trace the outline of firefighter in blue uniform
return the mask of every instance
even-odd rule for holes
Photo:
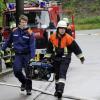
[[[9,44],[13,43],[13,47],[15,52],[15,57],[13,65],[13,69],[15,77],[18,78],[18,79],[21,83],[21,91],[24,91],[26,88],[26,91],[27,95],[31,95],[32,86],[31,73],[31,69],[29,65],[29,61],[33,59],[35,56],[35,40],[34,35],[31,29],[30,28],[29,29],[27,25],[28,21],[28,17],[24,15],[21,15],[19,18],[19,24],[18,28],[15,29],[10,35],[8,41],[4,44],[2,48],[1,53],[3,53],[3,52],[7,47]],[[26,76],[23,74],[22,69],[24,66],[24,69]]]
[[[49,60],[51,60],[54,62],[52,63],[54,67],[55,79],[56,83],[55,81],[55,91],[54,95],[58,97],[59,98],[61,98],[63,93],[66,79],[66,75],[69,65],[71,61],[71,57],[70,55],[71,53],[69,52],[74,52],[76,56],[80,59],[81,63],[84,63],[84,59],[85,60],[81,49],[73,38],[68,34],[66,34],[66,30],[67,26],[66,28],[67,25],[65,21],[61,20],[62,21],[59,21],[57,25],[57,29],[56,33],[55,33],[50,36],[47,49],[47,54],[43,57]]]

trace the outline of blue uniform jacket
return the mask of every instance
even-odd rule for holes
[[[19,28],[18,27],[15,31],[10,34],[9,38],[5,44],[3,45],[2,50],[5,50],[9,44],[13,43],[13,47],[15,51],[15,53],[17,53],[21,54],[22,52],[22,54],[26,53],[30,53],[31,54],[31,58],[33,58],[35,55],[35,43],[34,32],[31,36],[27,31],[25,31]]]

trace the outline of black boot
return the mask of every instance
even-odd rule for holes
[[[31,95],[32,94],[30,89],[28,89],[27,91],[26,89],[27,95]]]
[[[58,96],[56,97],[61,98],[63,93],[65,84],[61,82],[58,84],[57,95]]]
[[[25,84],[21,84],[21,91],[24,91],[26,88]]]
[[[57,91],[57,96],[58,98],[62,98],[62,91]]]
[[[57,94],[58,87],[58,83],[56,83],[55,86],[55,91],[54,96],[56,96],[57,97],[58,92]]]
[[[32,93],[31,94],[32,86],[32,81],[29,79],[27,79],[26,84],[26,91],[27,95],[31,95]]]

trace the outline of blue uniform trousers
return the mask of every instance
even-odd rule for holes
[[[31,74],[31,67],[29,65],[30,58],[30,54],[15,54],[15,58],[13,68],[14,74],[17,79],[18,77],[18,79],[21,83],[26,85],[26,90],[31,89],[32,89],[32,85]],[[22,72],[22,69],[24,68],[25,73]]]

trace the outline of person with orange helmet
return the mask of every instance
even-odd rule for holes
[[[69,65],[71,61],[71,57],[70,54],[71,54],[70,52],[76,53],[75,54],[80,60],[83,65],[85,59],[82,53],[82,50],[81,49],[75,40],[68,34],[66,34],[66,30],[67,26],[66,28],[67,25],[65,21],[64,20],[60,20],[57,25],[57,29],[56,33],[54,33],[50,36],[48,44],[47,51],[46,55],[43,57],[49,59],[50,61],[50,59],[54,62],[52,63],[54,67],[55,81],[55,91],[54,95],[59,98],[61,98],[63,93],[66,79],[66,75]]]

